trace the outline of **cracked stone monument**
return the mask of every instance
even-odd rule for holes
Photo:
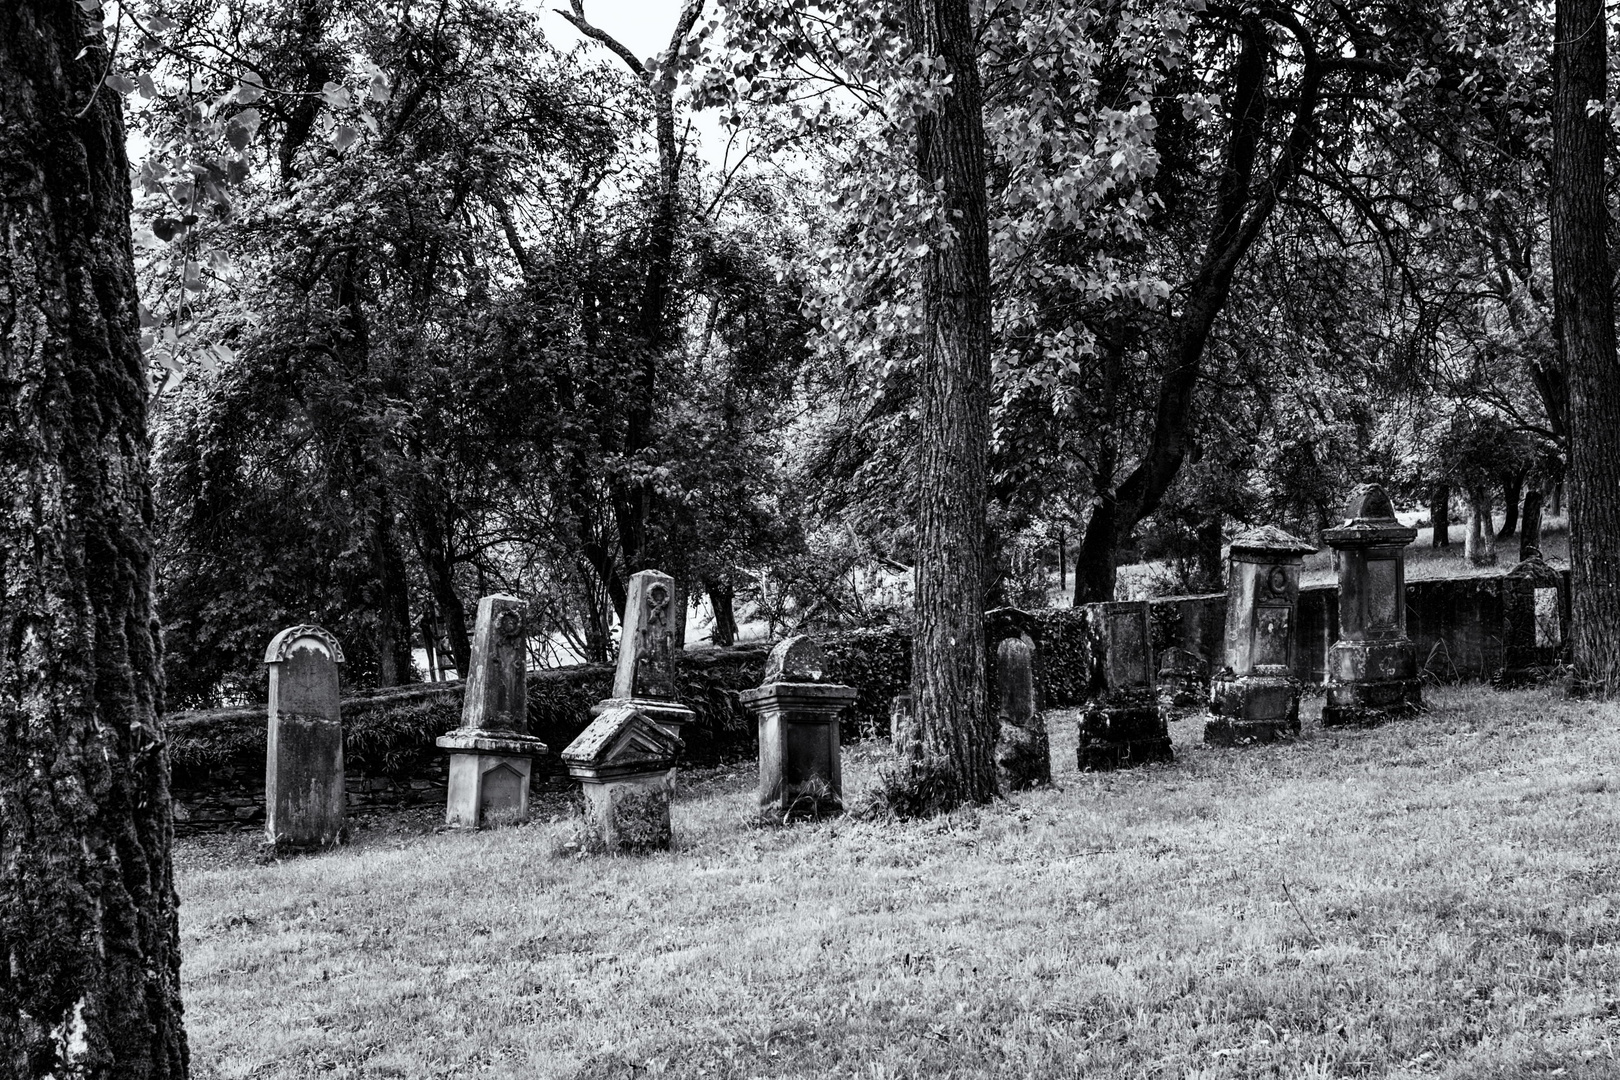
[[[1297,603],[1303,556],[1317,550],[1309,544],[1271,525],[1244,532],[1232,541],[1229,554],[1224,666],[1212,679],[1209,716],[1205,726],[1205,742],[1232,746],[1294,739],[1300,730],[1298,712],[1302,685],[1293,673],[1297,641]]]
[[[469,671],[465,683],[461,727],[437,739],[437,745],[450,753],[446,819],[448,825],[470,828],[521,821],[527,817],[533,758],[547,753],[547,746],[528,732],[526,680],[527,639],[524,602],[516,597],[500,594],[483,597],[479,603]]]
[[[264,658],[269,670],[268,721],[265,806],[267,840],[278,849],[308,849],[342,844],[347,838],[344,752],[337,665],[345,660],[336,637],[320,627],[306,624],[282,630],[270,641]]]
[[[595,841],[609,851],[641,851],[667,849],[671,839],[670,802],[675,783],[675,763],[683,747],[680,739],[635,706],[614,703],[603,709],[586,729],[562,752],[561,758],[571,777],[582,785],[587,825]]]
[[[1544,681],[1562,663],[1568,661],[1567,604],[1562,575],[1541,558],[1538,550],[1506,573],[1503,582],[1503,667],[1492,680],[1495,685],[1512,686]]]
[[[995,758],[1001,786],[1006,791],[1024,790],[1051,782],[1050,746],[1044,718],[1037,708],[1034,669],[1035,647],[1026,637],[1005,637],[997,647],[995,664],[999,727]]]
[[[1090,696],[1080,715],[1077,759],[1081,770],[1105,770],[1174,759],[1166,718],[1159,705],[1151,643],[1149,603],[1142,601],[1095,603],[1086,607],[1092,669]]]
[[[827,660],[820,646],[807,636],[792,636],[778,643],[769,654],[761,686],[740,692],[740,700],[757,720],[759,761],[758,805],[761,812],[786,818],[817,817],[842,811],[840,716],[856,700],[857,691],[850,686],[824,681]]]
[[[1359,486],[1350,498],[1343,526],[1323,531],[1323,539],[1335,550],[1338,562],[1340,639],[1328,650],[1326,658],[1326,700],[1322,714],[1323,727],[1373,726],[1423,710],[1416,644],[1407,637],[1403,549],[1417,537],[1417,530],[1399,524],[1387,493],[1377,484]]]
[[[612,695],[593,707],[592,716],[618,706],[634,707],[680,741],[683,727],[695,719],[695,712],[678,701],[679,687],[675,677],[672,620],[676,593],[672,577],[659,571],[649,569],[632,575],[629,583]]]

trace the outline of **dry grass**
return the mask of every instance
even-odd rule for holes
[[[1052,716],[1058,787],[920,825],[846,820],[768,829],[747,826],[751,769],[692,777],[675,809],[678,851],[648,858],[571,856],[565,820],[476,835],[434,833],[426,819],[378,821],[347,851],[256,866],[249,838],[183,841],[178,847],[188,1019],[198,1077],[773,1077],[1024,1076],[1215,1078],[1620,1076],[1620,710],[1532,691],[1500,694],[1479,688],[1439,691],[1427,717],[1378,731],[1327,735],[1309,723],[1302,745],[1245,752],[1203,749],[1196,719],[1177,723],[1178,763],[1110,776],[1074,772],[1072,715]],[[850,792],[870,784],[879,746],[845,754]]]

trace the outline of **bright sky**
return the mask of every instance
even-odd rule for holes
[[[681,5],[681,0],[584,0],[584,9],[588,21],[614,36],[644,60],[661,52],[668,45]],[[541,11],[544,29],[556,46],[565,50],[579,40],[581,36],[555,11],[569,8],[569,0],[527,0]]]

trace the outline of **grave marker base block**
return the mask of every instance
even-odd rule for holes
[[[506,732],[493,733],[462,730],[437,738],[436,745],[450,752],[446,823],[450,826],[473,829],[522,821],[527,819],[533,757],[547,753],[547,746],[538,739]]]
[[[1423,711],[1421,679],[1417,675],[1416,644],[1404,638],[1394,642],[1336,642],[1327,654],[1326,702],[1322,714],[1323,727],[1369,727],[1412,716]]]
[[[669,849],[672,835],[670,804],[675,784],[675,768],[660,772],[635,774],[612,779],[594,780],[574,772],[575,778],[580,780],[584,800],[585,820],[593,839],[609,851],[638,852]]]
[[[1298,710],[1301,693],[1301,683],[1290,675],[1255,675],[1217,678],[1212,682],[1210,714],[1205,726],[1204,740],[1207,744],[1233,747],[1295,740],[1300,731]]]
[[[1173,762],[1174,756],[1165,714],[1159,707],[1155,688],[1148,686],[1125,691],[1114,691],[1085,707],[1080,717],[1077,759],[1080,770],[1108,770],[1156,762]]]

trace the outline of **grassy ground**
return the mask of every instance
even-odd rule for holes
[[[436,832],[428,817],[375,819],[346,851],[257,865],[250,837],[185,840],[177,848],[189,1028],[198,1077],[778,1077],[1021,1076],[1216,1078],[1281,1077],[1614,1078],[1620,1069],[1620,708],[1568,702],[1544,691],[1437,690],[1427,717],[1372,732],[1324,733],[1309,718],[1301,745],[1241,752],[1204,749],[1197,719],[1176,722],[1177,764],[1104,776],[1074,772],[1072,713],[1052,716],[1057,787],[923,824],[846,820],[781,829],[748,824],[751,768],[689,776],[676,810],[678,851],[650,858],[575,856],[566,819],[470,836]],[[846,752],[848,789],[869,787],[881,745]]]

